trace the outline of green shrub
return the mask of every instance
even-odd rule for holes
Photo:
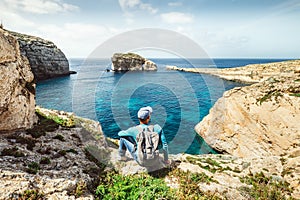
[[[33,127],[32,129],[28,129],[27,132],[29,134],[34,138],[38,138],[45,135],[47,131],[48,132],[52,132],[58,129],[59,127],[59,125],[57,123],[50,119],[47,119],[42,116],[38,114],[39,120],[38,124]]]
[[[111,199],[120,200],[127,199],[131,200],[142,199],[146,200],[149,199],[174,199],[175,195],[174,191],[165,184],[164,180],[160,179],[154,178],[146,174],[133,175],[129,176],[123,176],[119,174],[111,173],[102,177],[100,185],[97,188],[95,193],[97,198],[105,200]]]
[[[66,152],[76,154],[77,154],[79,153],[75,150],[73,149],[70,149],[66,150]]]
[[[62,135],[58,134],[57,135],[53,137],[53,139],[57,139],[63,142],[65,141],[64,137]]]
[[[26,190],[22,193],[24,194],[21,194],[19,199],[24,200],[37,200],[44,199],[44,194],[39,192],[38,190]]]
[[[87,186],[85,182],[83,181],[79,181],[76,185],[75,193],[75,197],[77,198],[83,195],[86,191],[87,190]]]
[[[28,168],[26,170],[28,173],[35,174],[39,171],[37,170],[40,170],[40,168],[39,164],[35,162],[32,162],[28,164]]]
[[[248,188],[240,188],[244,194],[250,195],[251,198],[259,200],[263,200],[267,199],[272,200],[281,200],[288,199],[284,196],[289,195],[290,195],[292,191],[287,182],[282,181],[274,180],[271,178],[264,175],[263,172],[259,172],[261,173],[252,174],[240,179],[241,181],[242,182],[252,186]]]
[[[49,158],[47,157],[42,157],[40,161],[40,164],[50,164],[51,162]]]
[[[212,178],[208,176],[203,173],[197,173],[185,172],[178,169],[168,171],[170,172],[166,175],[171,179],[176,181],[179,186],[177,189],[168,187],[164,181],[164,177],[156,178],[148,174],[143,174],[124,176],[115,173],[111,173],[103,174],[100,178],[100,184],[95,191],[95,195],[97,199],[141,199],[145,200],[150,199],[170,199],[174,200],[179,199],[213,199],[215,200],[220,198],[209,193],[205,193],[200,189],[199,184],[202,183],[208,183],[215,182]]]
[[[74,117],[75,116],[71,115],[65,118],[60,117],[58,114],[54,113],[49,113],[49,115],[48,115],[44,113],[38,108],[36,108],[36,113],[40,116],[44,117],[46,119],[54,121],[55,123],[68,128],[75,127],[75,124]]]
[[[280,91],[272,90],[268,92],[267,91],[267,95],[266,93],[263,97],[257,99],[257,104],[258,102],[261,106],[262,104],[262,103],[272,99],[273,96],[276,102],[277,102],[279,97],[282,97],[283,95]]]
[[[58,155],[65,156],[67,152],[65,151],[67,150],[61,150],[57,153],[60,154]]]
[[[176,190],[176,198],[174,199],[211,199],[211,200],[215,199],[215,200],[220,198],[216,196],[213,194],[202,192],[199,186],[200,183],[206,183],[208,184],[212,182],[216,182],[215,180],[203,173],[192,173],[188,171],[186,172],[176,169],[169,174],[169,176],[174,178],[177,179],[180,187],[179,188],[177,192]]]
[[[291,94],[289,95],[291,96],[300,97],[300,93],[293,93]]]
[[[4,148],[1,153],[1,156],[10,156],[19,157],[23,157],[26,155],[20,151],[19,150],[17,147],[13,147],[11,148]]]

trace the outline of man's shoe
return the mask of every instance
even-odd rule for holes
[[[119,159],[119,161],[123,161],[124,162],[128,160],[129,159],[125,156],[120,156]]]

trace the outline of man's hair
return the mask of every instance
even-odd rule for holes
[[[146,123],[144,122],[148,121],[146,120],[150,118],[150,114],[147,118],[143,119],[139,118],[139,119],[142,123]]]

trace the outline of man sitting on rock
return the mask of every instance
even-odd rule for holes
[[[161,127],[157,124],[153,126],[154,125],[149,125],[150,120],[153,109],[149,106],[145,107],[140,108],[137,114],[140,124],[136,126],[130,128],[125,131],[121,131],[117,134],[120,136],[119,151],[120,160],[122,161],[126,161],[128,157],[125,157],[126,150],[128,150],[135,161],[137,161],[140,165],[144,165],[141,156],[141,150],[142,146],[140,145],[141,141],[141,137],[145,137],[145,134],[153,134],[155,139],[156,135],[154,134],[158,134],[157,138],[159,138],[159,142],[158,143],[160,147],[162,146],[163,151],[164,155],[163,163],[166,164],[170,164],[170,161],[168,159],[168,145],[163,131]],[[143,144],[145,148],[145,138]],[[146,129],[148,133],[144,132]],[[158,149],[155,150],[158,152]],[[152,142],[151,140],[150,143]]]

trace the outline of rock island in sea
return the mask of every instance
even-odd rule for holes
[[[273,77],[264,82],[252,85],[248,88],[237,88],[227,92],[211,111],[208,117],[204,119],[196,129],[212,146],[227,154],[209,155],[169,155],[174,162],[171,166],[166,166],[157,172],[147,173],[147,170],[132,160],[120,163],[117,159],[117,145],[103,135],[100,123],[76,116],[72,113],[45,109],[35,106],[35,91],[34,76],[31,70],[31,65],[27,58],[21,54],[19,42],[16,37],[4,30],[0,29],[0,178],[0,199],[99,199],[113,197],[124,199],[135,196],[139,197],[147,195],[155,199],[194,199],[198,198],[215,199],[269,199],[300,198],[299,187],[299,165],[300,161],[299,140],[299,127],[292,121],[299,118],[299,74],[289,78],[283,77]],[[266,111],[271,123],[276,123],[275,131],[260,111]],[[132,64],[133,68],[143,69],[141,60]],[[281,110],[288,117],[271,120],[281,114]],[[239,143],[241,138],[247,138],[248,134],[252,138],[244,143]],[[132,63],[123,58],[115,61],[122,63]],[[41,53],[33,52],[40,57],[47,56]],[[268,135],[271,130],[274,135]],[[285,151],[279,154],[281,148]],[[218,117],[221,113],[224,117]]]
[[[112,57],[111,59],[112,63],[112,71],[156,71],[157,69],[157,67],[155,63],[150,60],[146,59],[139,55],[134,53],[115,53]]]

